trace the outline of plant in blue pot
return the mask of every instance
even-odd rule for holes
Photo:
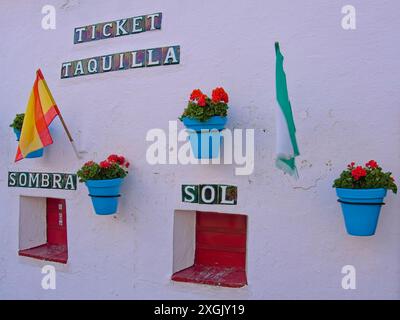
[[[227,115],[229,98],[228,95],[223,88],[217,88],[213,90],[211,99],[199,89],[194,90],[191,95],[188,104],[181,117],[179,118],[188,130],[189,138],[194,156],[198,159],[211,159],[219,157],[220,150],[220,146],[222,138],[221,131],[224,129],[227,122]]]
[[[342,208],[347,233],[353,236],[373,236],[376,231],[381,209],[384,204],[384,199],[387,194],[387,190],[391,190],[395,195],[398,191],[391,172],[384,172],[375,160],[371,160],[363,166],[357,166],[355,161],[348,165],[347,169],[342,172],[339,178],[335,180],[333,186],[336,190],[337,195]]]
[[[114,155],[110,155],[107,159],[99,163],[92,161],[85,163],[81,169],[77,173],[80,182],[85,183],[89,192],[96,215],[112,215],[117,213],[118,209],[118,200],[120,196],[120,189],[124,179],[128,173],[128,169],[130,165],[123,156]]]
[[[25,114],[23,113],[19,114],[16,114],[16,115],[13,121],[10,125],[11,128],[13,128],[13,130],[16,136],[17,141],[21,140],[20,139]],[[39,158],[43,156],[43,152],[44,150],[43,148],[36,151],[30,153],[25,157],[28,158]]]

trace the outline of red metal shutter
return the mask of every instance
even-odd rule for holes
[[[52,245],[67,245],[66,210],[66,201],[63,199],[59,199],[47,198],[47,244]]]
[[[244,270],[246,265],[246,241],[247,217],[242,215],[221,214],[201,212],[197,212],[196,233],[196,245],[195,264],[200,265],[230,267],[240,268]]]

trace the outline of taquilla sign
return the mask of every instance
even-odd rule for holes
[[[22,172],[8,172],[8,187],[30,188],[49,189],[73,190],[77,190],[77,177],[75,174],[61,173],[44,173]]]
[[[148,67],[175,65],[180,64],[180,45],[178,45],[146,49],[127,51],[129,52],[115,53],[61,63],[61,79],[73,78],[75,77],[101,73]],[[92,41],[107,39],[136,34],[149,31],[161,30],[162,21],[162,13],[156,13],[100,23],[74,28],[74,44],[79,44]]]

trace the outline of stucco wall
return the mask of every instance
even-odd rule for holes
[[[172,0],[168,1],[10,0],[0,2],[1,48],[0,184],[0,298],[109,298],[212,299],[341,298],[346,299],[379,298],[399,299],[400,295],[400,233],[399,198],[390,194],[386,200],[376,236],[369,238],[352,238],[346,234],[334,191],[331,187],[332,181],[349,161],[366,161],[374,158],[400,178],[400,117],[399,66],[400,46],[394,37],[400,26],[398,17],[399,1],[349,1],[357,10],[357,30],[345,31],[341,26],[343,1],[314,0],[310,1],[232,1],[226,0],[204,1]],[[217,86],[224,86],[231,96],[228,128],[255,128],[255,172],[250,176],[234,176],[234,165],[206,166],[148,165],[145,155],[149,143],[145,141],[147,131],[153,128],[168,129],[168,121],[176,119],[182,111],[192,89],[200,87],[208,91]],[[249,215],[247,276],[249,285],[241,289],[227,289],[196,285],[172,283],[170,279],[173,265],[173,222],[175,209],[241,213]],[[80,185],[77,192],[66,191],[11,189],[7,188],[7,171],[74,172],[85,160],[100,160],[110,152],[125,154],[134,165],[123,189],[119,214],[114,217],[95,217],[85,186]],[[57,290],[44,291],[41,286],[41,268],[45,263],[18,257],[19,195],[62,197],[67,199],[69,261],[67,266],[55,264],[57,271]],[[57,102],[81,150],[85,151],[84,159],[77,160],[57,119],[51,127],[55,144],[46,149],[46,158],[13,163],[16,146],[14,135],[8,126],[16,112],[24,112],[37,67],[42,69]],[[176,66],[148,68],[60,80],[61,62],[106,54],[175,44],[181,45],[181,64]],[[275,60],[274,43],[280,41],[285,60],[289,91],[294,111],[301,154],[298,161],[300,179],[296,181],[282,174],[274,165],[275,133]],[[73,45],[73,29],[78,26],[156,12],[163,12],[162,30],[79,45]],[[220,183],[238,185],[239,201],[237,207],[201,206],[181,203],[181,185],[187,183]],[[46,31],[41,28],[41,9],[47,3],[57,8],[57,29]],[[357,290],[344,291],[341,286],[342,266],[355,265],[357,272]]]

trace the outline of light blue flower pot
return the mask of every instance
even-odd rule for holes
[[[44,151],[44,149],[43,148],[36,151],[30,153],[25,157],[28,158],[38,158],[43,157]],[[20,130],[13,128],[14,132],[16,136],[18,142],[20,140],[21,132]]]
[[[91,197],[94,208],[96,214],[101,215],[112,215],[117,213],[118,207],[118,200],[120,196],[120,188],[124,179],[111,179],[109,180],[90,180],[85,183],[89,191],[89,196]]]
[[[188,130],[189,136],[189,140],[191,144],[193,153],[196,159],[209,159],[218,158],[219,156],[222,137],[221,131],[224,129],[227,122],[227,117],[215,116],[204,122],[199,121],[195,119],[187,118],[183,118],[183,122]]]
[[[356,236],[372,236],[375,234],[381,209],[382,205],[384,205],[383,200],[387,194],[387,190],[382,188],[380,189],[347,189],[337,188],[336,191],[338,197],[341,204],[347,232],[351,235]]]

